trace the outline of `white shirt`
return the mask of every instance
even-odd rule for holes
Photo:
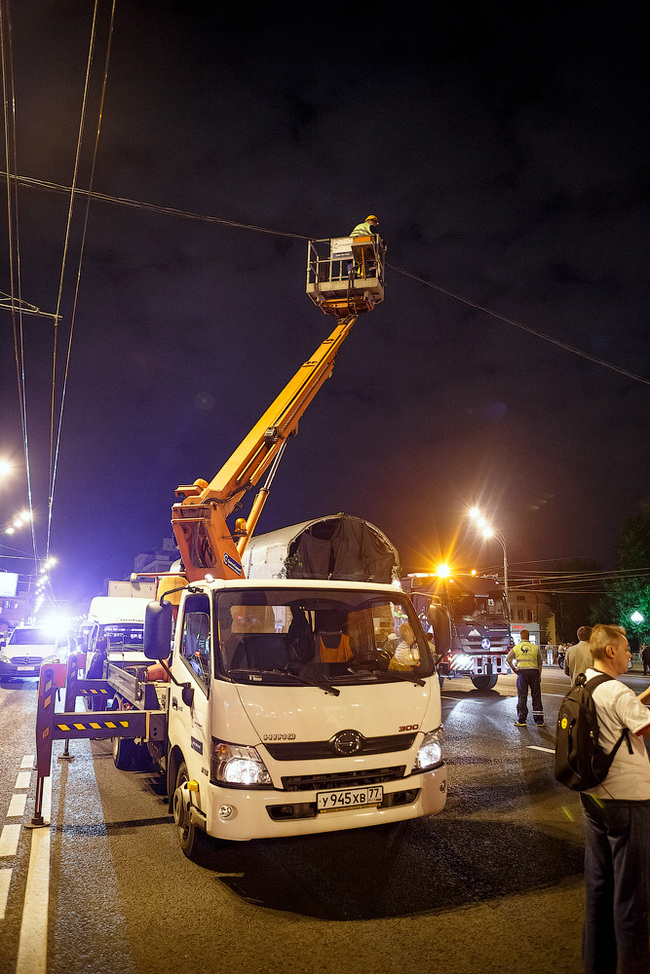
[[[599,743],[606,753],[610,753],[625,727],[630,730],[629,738],[633,751],[630,755],[626,740],[622,742],[605,780],[602,784],[584,792],[603,799],[650,800],[650,764],[643,736],[638,736],[639,732],[650,724],[650,710],[640,701],[629,687],[617,680],[612,679],[604,682],[595,688],[592,695],[596,708],[600,730]],[[589,667],[585,673],[588,681],[602,672]]]

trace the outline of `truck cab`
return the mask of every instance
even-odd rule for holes
[[[398,821],[440,811],[445,806],[447,785],[441,745],[441,702],[432,649],[406,596],[392,585],[284,579],[267,581],[206,581],[193,583],[183,592],[176,621],[170,669],[166,763],[168,790],[183,852],[196,859],[205,834],[223,839],[242,840],[330,831]],[[153,602],[145,629],[145,650],[152,659],[168,655],[172,612],[161,625],[165,607]],[[411,665],[397,664],[393,655],[396,640],[411,626]]]

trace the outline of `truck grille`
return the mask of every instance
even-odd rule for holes
[[[310,774],[281,777],[283,788],[287,791],[304,791],[327,790],[362,787],[397,780],[404,777],[405,771],[405,765],[393,767],[316,775]]]
[[[272,758],[279,761],[318,760],[345,757],[336,751],[332,740],[326,741],[267,743],[263,744]],[[372,737],[367,738],[361,737],[361,747],[351,757],[362,755],[376,754],[407,750],[411,748],[415,739],[416,734],[400,734],[396,735]]]
[[[19,665],[40,666],[42,663],[42,657],[31,657],[27,656],[23,657],[13,656],[10,662],[14,665]]]

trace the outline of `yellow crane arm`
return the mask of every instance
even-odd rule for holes
[[[246,491],[255,485],[264,473],[280,456],[288,437],[296,433],[299,420],[331,372],[338,351],[358,318],[354,314],[340,320],[332,333],[300,368],[229,458],[209,484],[204,479],[176,489],[176,495],[183,499],[172,507],[172,525],[189,582],[205,577],[206,572],[221,578],[243,577],[241,559],[246,541],[252,534],[269,490],[263,489],[257,494],[238,548],[226,523],[226,518],[236,507]]]

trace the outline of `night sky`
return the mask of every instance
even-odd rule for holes
[[[648,381],[649,109],[647,13],[641,4],[557,3],[437,2],[423,20],[421,4],[181,2],[118,0],[94,185],[97,192],[308,237],[342,236],[369,213],[377,213],[391,264]],[[479,544],[465,526],[465,509],[478,501],[506,536],[510,563],[590,557],[612,568],[621,522],[648,497],[650,387],[487,315],[388,268],[386,302],[357,322],[329,380],[305,415],[282,463],[258,532],[339,510],[365,517],[386,531],[409,569],[425,568],[456,540],[455,555],[464,565],[500,563],[499,546]],[[170,511],[176,485],[212,477],[280,389],[335,325],[305,297],[306,241],[92,201],[72,343],[52,525],[52,551],[61,561],[52,579],[57,597],[74,601],[100,593],[103,579],[125,577],[137,555],[171,536]],[[10,2],[19,174],[68,186],[72,181],[93,7],[91,0]],[[18,195],[23,299],[51,313],[56,304],[68,205],[64,195],[22,185]],[[40,551],[44,551],[52,332],[49,318],[24,318],[28,428]],[[11,314],[0,317],[0,455],[22,458]],[[111,4],[102,0],[78,186],[88,187]],[[74,206],[59,333],[60,381],[68,338],[84,211],[83,197]],[[25,504],[24,475],[0,492],[1,520]],[[10,291],[5,203],[0,291]]]

